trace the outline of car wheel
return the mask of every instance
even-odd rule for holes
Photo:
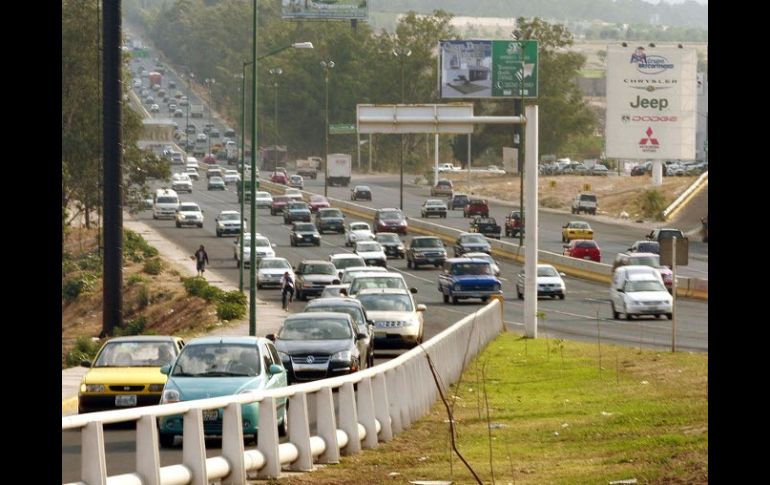
[[[558,295],[559,297],[559,299],[564,300],[565,298],[565,294],[561,293],[563,294]]]
[[[517,297],[518,299],[523,300],[523,294],[520,290],[519,292],[518,285],[516,289]]]
[[[629,313],[626,312],[625,315],[626,320],[630,320],[629,321],[633,319],[633,315]]]
[[[203,224],[201,223],[202,224],[198,224],[197,227],[199,228],[203,228]]]
[[[614,303],[611,302],[611,307],[613,316],[613,320],[614,318],[616,320],[620,318],[620,314],[615,309]]]
[[[449,303],[449,296],[446,294],[442,294],[443,298],[443,302],[445,303]]]
[[[159,443],[162,448],[169,448],[174,447],[175,440],[177,435],[169,434],[159,433]]]
[[[412,267],[412,261],[408,259],[407,260],[407,266],[410,270]]]
[[[452,303],[453,305],[457,305],[459,300],[457,297],[453,296],[450,298],[452,299]]]
[[[487,296],[483,296],[485,297],[481,297],[481,301],[484,303],[486,303],[489,299],[489,297]]]
[[[284,414],[283,419],[281,423],[278,427],[279,436],[284,437],[288,435],[288,430],[289,422],[288,413],[289,401],[287,397],[284,409]]]
[[[320,241],[317,241],[315,244],[315,246],[319,246],[320,248]]]
[[[673,314],[671,313],[666,313],[666,316],[668,320],[672,320],[673,316]]]

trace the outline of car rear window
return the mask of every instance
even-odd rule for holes
[[[596,196],[594,195],[583,194],[580,196],[580,200],[585,201],[597,202],[596,201]]]
[[[576,243],[576,247],[581,248],[594,248],[598,247],[596,242],[591,240],[587,240]]]

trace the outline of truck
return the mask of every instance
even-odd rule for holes
[[[452,163],[443,163],[439,165],[438,170],[440,173],[449,172],[458,172],[462,170],[462,169],[463,168],[454,166]]]
[[[520,233],[524,231],[524,226],[522,221],[521,214],[519,210],[513,210],[506,216],[505,223],[505,235],[511,237],[518,237]]]
[[[162,78],[162,74],[156,71],[155,71],[148,73],[148,78],[151,89],[153,87],[152,86],[156,85],[160,86],[161,84]]]
[[[328,185],[332,186],[338,185],[347,187],[350,183],[352,166],[352,157],[348,154],[336,153],[327,155]]]
[[[478,216],[471,221],[469,232],[479,233],[489,238],[500,239],[501,228],[494,218]]]
[[[276,167],[282,166],[283,167],[287,166],[288,158],[287,147],[284,145],[275,145],[271,146],[260,147],[258,153],[258,159],[260,163],[260,168],[262,171],[269,172],[276,170]]]
[[[313,156],[306,159],[299,159],[295,161],[297,175],[299,175],[313,179],[317,179],[317,172],[322,162],[322,158]]]
[[[226,159],[229,164],[236,162],[238,159],[238,149],[236,143],[233,141],[228,141],[225,143],[224,150],[226,155]]]
[[[190,107],[190,117],[196,118],[203,118],[204,114],[204,105],[202,104],[192,104],[191,102]]]

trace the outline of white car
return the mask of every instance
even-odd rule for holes
[[[196,202],[183,202],[180,203],[176,213],[176,227],[191,226],[203,227],[204,217],[202,211]]]
[[[255,202],[256,208],[271,208],[273,201],[273,197],[269,192],[259,191],[255,193]]]
[[[184,173],[188,175],[191,180],[193,180],[198,181],[200,177],[198,172],[196,168],[192,167],[187,167],[184,172]]]
[[[500,276],[500,269],[498,265],[492,256],[486,253],[480,252],[468,252],[470,253],[465,253],[461,256],[463,257],[475,259],[481,259],[489,262],[491,267],[494,272],[495,276]]]
[[[564,274],[557,271],[552,265],[544,264],[538,264],[536,281],[537,289],[537,296],[548,296],[564,299],[566,294],[566,287],[562,277]],[[517,275],[516,288],[518,299],[523,299],[524,292],[525,278],[524,270]]]
[[[179,192],[185,191],[191,193],[192,193],[193,187],[192,181],[190,177],[187,173],[175,173],[172,177],[172,181],[171,186],[172,190]]]
[[[297,188],[291,187],[286,189],[285,190],[284,195],[287,196],[294,198],[298,198],[298,200],[302,200],[302,196],[301,191]]]
[[[158,104],[151,104],[150,108],[149,109],[150,112],[159,112],[160,110],[160,108]]]
[[[351,222],[345,231],[345,245],[349,247],[354,245],[358,241],[374,240],[375,236],[372,232],[368,223],[364,222]]]
[[[226,184],[233,184],[238,183],[242,180],[241,179],[240,175],[237,170],[233,170],[227,169],[229,170],[225,170],[225,172],[224,177],[223,177]]]
[[[280,257],[263,257],[260,261],[256,277],[258,289],[269,286],[280,288],[280,282],[285,272],[288,272],[293,281],[296,281],[296,277],[292,267],[287,259]]]
[[[240,244],[244,243],[243,254],[243,261],[244,267],[250,267],[251,256],[251,234],[247,233],[242,237],[235,241],[234,258],[237,262],[236,266],[240,267],[241,263],[240,258]],[[265,257],[275,257],[274,244],[271,244],[268,238],[257,233],[255,237],[255,258],[258,265],[260,260]]]
[[[288,185],[291,187],[299,189],[303,189],[304,185],[303,177],[300,175],[291,175],[289,178]]]
[[[196,136],[196,141],[201,142],[206,142],[208,139],[207,135],[204,133],[198,133]]]
[[[424,319],[423,315],[427,308],[424,304],[415,305],[409,290],[388,288],[370,288],[362,291],[356,296],[366,310],[368,318],[374,322],[375,330],[375,347],[378,341],[388,340],[388,342],[398,339],[411,348],[423,343]]]
[[[186,159],[186,167],[193,167],[197,169],[199,169],[200,168],[199,163],[196,157],[190,156],[189,155]]]
[[[222,210],[217,216],[215,220],[216,226],[216,234],[218,238],[225,234],[240,234],[241,230],[241,216],[239,212],[234,210]],[[243,220],[243,226],[246,231],[247,225],[245,220]]]
[[[665,315],[670,321],[673,316],[672,303],[673,299],[664,285],[658,269],[645,266],[628,265],[617,268],[614,273],[610,289],[611,306],[614,319],[619,319],[624,313],[627,320],[631,320],[633,316],[652,315],[658,317]]]
[[[344,270],[350,267],[365,267],[366,265],[365,260],[356,254],[346,253],[337,253],[329,256],[328,260],[334,264],[338,271],[338,274],[341,278]]]
[[[387,258],[381,245],[375,241],[358,241],[355,245],[354,252],[363,258],[367,265],[386,267],[387,265]]]
[[[502,169],[495,165],[489,165],[486,171],[489,173],[496,174],[506,174],[505,170]]]
[[[370,288],[379,288],[402,289],[416,293],[418,290],[408,288],[406,281],[401,273],[393,272],[361,272],[355,274],[353,278],[350,282],[350,286],[348,292],[350,296],[354,296],[362,290]]]
[[[363,272],[373,273],[374,272],[388,272],[387,268],[376,266],[353,266],[349,267],[342,271],[341,280],[341,284],[349,285],[357,274]]]

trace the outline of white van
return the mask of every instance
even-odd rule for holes
[[[188,156],[186,159],[186,167],[193,167],[197,169],[199,169],[199,163],[196,157],[192,156]]]
[[[176,191],[185,191],[192,194],[193,187],[192,180],[190,176],[186,173],[173,173],[172,179],[171,188]]]
[[[633,316],[652,315],[659,317],[665,314],[668,319],[672,319],[672,297],[668,292],[658,269],[647,266],[629,265],[620,267],[614,271],[610,290],[610,296],[613,318],[618,320],[621,314],[625,314],[626,320],[631,320]]]
[[[179,205],[179,198],[176,192],[171,189],[157,189],[153,198],[153,219],[175,219],[177,209]]]

